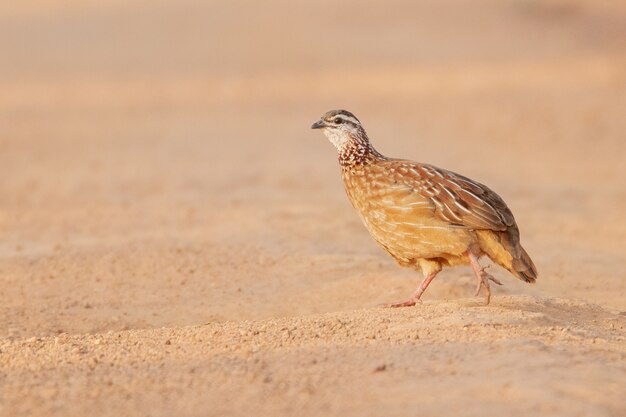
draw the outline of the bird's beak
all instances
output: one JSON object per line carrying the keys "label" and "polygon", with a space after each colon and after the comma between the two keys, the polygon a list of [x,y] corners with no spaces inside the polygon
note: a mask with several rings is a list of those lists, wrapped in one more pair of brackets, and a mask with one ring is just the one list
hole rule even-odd
{"label": "bird's beak", "polygon": [[327,127],[326,123],[321,119],[320,119],[311,126],[311,129],[318,129],[322,128]]}

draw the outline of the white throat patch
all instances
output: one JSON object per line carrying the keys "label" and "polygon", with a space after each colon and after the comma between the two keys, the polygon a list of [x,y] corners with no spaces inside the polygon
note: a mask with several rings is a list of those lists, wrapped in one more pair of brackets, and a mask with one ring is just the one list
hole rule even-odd
{"label": "white throat patch", "polygon": [[349,142],[350,138],[349,134],[345,129],[340,129],[326,128],[323,132],[328,139],[335,147],[339,151]]}

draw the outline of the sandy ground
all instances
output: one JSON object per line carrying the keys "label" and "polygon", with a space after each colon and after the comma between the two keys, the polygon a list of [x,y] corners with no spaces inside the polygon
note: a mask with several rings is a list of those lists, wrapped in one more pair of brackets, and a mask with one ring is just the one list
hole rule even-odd
{"label": "sandy ground", "polygon": [[[0,414],[4,416],[215,415],[389,415],[626,416],[626,190],[624,168],[626,116],[626,8],[616,1],[452,1],[372,3],[319,1],[309,4],[272,1],[257,5],[242,1],[219,4],[187,0],[178,1],[18,2],[0,7]],[[418,282],[418,273],[400,268],[371,241],[343,193],[333,147],[308,126],[330,108],[349,108],[363,121],[377,148],[386,154],[432,163],[470,176],[498,190],[516,214],[524,244],[541,271],[537,285],[526,285],[494,267],[494,274],[504,281],[487,308],[472,296],[473,282],[469,268],[445,270],[433,283],[419,307],[390,311],[377,306],[406,296]]]}

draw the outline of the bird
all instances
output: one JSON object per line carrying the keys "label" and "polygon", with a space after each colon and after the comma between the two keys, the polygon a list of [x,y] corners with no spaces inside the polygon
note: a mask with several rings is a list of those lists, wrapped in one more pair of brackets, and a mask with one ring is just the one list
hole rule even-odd
{"label": "bird", "polygon": [[428,164],[386,157],[373,147],[362,124],[354,114],[346,110],[330,110],[312,125],[311,129],[320,129],[337,150],[342,179],[347,196],[374,240],[396,260],[399,265],[421,271],[424,278],[408,299],[387,304],[386,307],[407,307],[416,305],[432,281],[443,268],[465,265],[470,265],[476,278],[475,297],[484,289],[484,304],[489,304],[491,297],[490,281],[500,286],[502,282],[486,272],[486,267],[481,266],[480,259],[485,256],[524,282],[534,283],[538,275],[537,268],[520,242],[520,233],[513,214],[501,197],[485,185],[457,173]]}

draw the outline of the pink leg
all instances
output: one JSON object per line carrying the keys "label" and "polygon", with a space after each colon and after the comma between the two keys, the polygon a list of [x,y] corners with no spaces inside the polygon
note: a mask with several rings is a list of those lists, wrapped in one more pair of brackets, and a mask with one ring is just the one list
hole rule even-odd
{"label": "pink leg", "polygon": [[412,294],[410,298],[404,301],[393,303],[385,304],[384,307],[391,308],[403,307],[407,307],[414,306],[420,299],[422,295],[427,288],[438,272],[434,272],[426,276],[414,293]]}
{"label": "pink leg", "polygon": [[485,288],[485,305],[488,305],[490,302],[491,292],[489,282],[490,280],[499,285],[502,285],[502,283],[491,275],[485,272],[485,267],[483,267],[479,264],[477,256],[472,253],[473,252],[468,251],[467,254],[469,258],[472,268],[477,278],[477,285],[475,295],[476,297],[480,292],[481,288]]}

